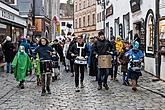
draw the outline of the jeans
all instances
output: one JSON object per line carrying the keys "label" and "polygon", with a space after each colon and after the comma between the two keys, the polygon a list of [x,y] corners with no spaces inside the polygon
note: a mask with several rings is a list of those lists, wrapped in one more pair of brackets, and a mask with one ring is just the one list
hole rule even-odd
{"label": "jeans", "polygon": [[118,66],[112,66],[111,71],[111,78],[114,78],[114,80],[117,76]]}
{"label": "jeans", "polygon": [[74,61],[70,60],[70,65],[71,73],[75,72],[74,71]]}
{"label": "jeans", "polygon": [[81,75],[80,80],[81,78],[81,83],[83,83],[84,77],[84,65],[75,64],[74,66],[75,70],[75,86],[78,87],[79,85],[79,72]]}
{"label": "jeans", "polygon": [[125,72],[123,72],[123,82],[128,81],[128,74]]}
{"label": "jeans", "polygon": [[102,85],[102,83],[103,81],[103,84],[107,84],[107,81],[110,69],[108,68],[98,68],[98,85]]}
{"label": "jeans", "polygon": [[6,73],[9,73],[11,70],[11,62],[7,62],[7,68],[5,69],[7,69]]}
{"label": "jeans", "polygon": [[[42,90],[45,90],[45,81],[46,83],[46,87],[49,87],[50,86],[51,74],[52,69],[51,66],[51,62],[41,62],[40,65],[41,79],[42,86]],[[46,75],[47,77],[47,82],[45,79]]]}

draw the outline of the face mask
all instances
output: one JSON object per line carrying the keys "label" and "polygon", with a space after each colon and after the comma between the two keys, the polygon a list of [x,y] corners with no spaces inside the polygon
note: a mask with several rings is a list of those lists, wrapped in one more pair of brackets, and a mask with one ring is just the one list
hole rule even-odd
{"label": "face mask", "polygon": [[20,46],[20,52],[23,53],[25,51],[23,46]]}

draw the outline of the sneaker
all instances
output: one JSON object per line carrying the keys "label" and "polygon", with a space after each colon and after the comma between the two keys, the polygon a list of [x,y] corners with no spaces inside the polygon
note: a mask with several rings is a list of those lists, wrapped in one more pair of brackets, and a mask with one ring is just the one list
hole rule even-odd
{"label": "sneaker", "polygon": [[81,83],[81,88],[84,88],[85,87],[82,81]]}
{"label": "sneaker", "polygon": [[130,85],[129,81],[125,81],[126,86],[130,86]]}
{"label": "sneaker", "polygon": [[46,94],[46,90],[42,90],[41,95],[41,96],[45,96]]}
{"label": "sneaker", "polygon": [[48,94],[51,94],[50,88],[51,87],[47,86],[47,90]]}
{"label": "sneaker", "polygon": [[109,88],[107,84],[103,84],[103,85],[107,91]]}
{"label": "sneaker", "polygon": [[79,87],[76,87],[75,92],[80,92]]}
{"label": "sneaker", "polygon": [[102,86],[100,85],[99,84],[97,89],[100,90],[102,89]]}

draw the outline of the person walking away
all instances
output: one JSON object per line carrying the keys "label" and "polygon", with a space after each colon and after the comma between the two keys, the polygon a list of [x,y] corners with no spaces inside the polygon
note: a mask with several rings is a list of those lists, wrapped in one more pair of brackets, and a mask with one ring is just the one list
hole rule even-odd
{"label": "person walking away", "polygon": [[30,70],[32,66],[31,61],[29,57],[25,51],[25,47],[24,46],[20,46],[18,52],[14,58],[13,63],[12,61],[12,65],[14,70],[14,75],[16,79],[16,81],[20,82],[20,84],[18,86],[19,88],[24,89],[24,82],[26,78],[26,72]]}
{"label": "person walking away", "polygon": [[5,42],[2,46],[2,47],[4,54],[5,58],[5,62],[7,62],[7,66],[6,71],[7,75],[9,75],[7,74],[11,72],[12,74],[12,70],[11,63],[13,60],[15,55],[14,50],[15,48],[12,42],[12,41],[11,37],[7,36],[5,40]]}
{"label": "person walking away", "polygon": [[[46,91],[47,89],[48,94],[51,94],[50,86],[51,74],[52,69],[51,66],[51,58],[53,57],[51,57],[53,50],[53,48],[49,46],[48,45],[49,42],[48,42],[47,38],[44,37],[39,40],[39,45],[34,51],[35,54],[39,53],[37,54],[39,54],[40,62],[40,69],[41,77],[42,89],[41,96],[45,96],[46,95]],[[45,78],[47,75],[47,81],[46,81],[45,80]],[[46,82],[46,86],[46,90],[45,89],[45,83]]]}
{"label": "person walking away", "polygon": [[[112,45],[110,41],[106,40],[103,32],[101,31],[98,33],[99,39],[94,45],[94,52],[93,52],[96,58],[100,58],[98,57],[105,55],[103,56],[108,56],[112,49]],[[101,90],[102,88],[102,83],[106,90],[110,89],[109,88],[107,84],[108,74],[109,76],[110,70],[111,67],[101,68],[103,67],[98,67],[98,90]]]}
{"label": "person walking away", "polygon": [[129,59],[128,68],[129,75],[132,83],[132,90],[135,91],[137,90],[137,84],[139,77],[140,75],[141,77],[141,63],[143,62],[144,58],[144,54],[141,50],[137,49],[139,48],[139,44],[136,40],[133,45],[133,49],[132,49],[127,52],[126,51],[125,57],[126,55]]}
{"label": "person walking away", "polygon": [[69,70],[70,63],[69,59],[66,58],[69,47],[71,40],[71,39],[67,37],[66,41],[64,45],[63,53],[65,60],[65,69],[67,73]]}
{"label": "person walking away", "polygon": [[73,44],[73,45],[70,49],[71,56],[74,57],[74,61],[75,77],[75,84],[76,90],[74,91],[79,92],[80,92],[79,87],[79,74],[81,74],[80,80],[81,88],[84,88],[84,83],[83,85],[84,77],[84,70],[85,66],[87,63],[86,59],[87,57],[87,49],[86,45],[83,41],[83,35],[79,35],[81,36],[78,36],[77,41],[77,43]]}

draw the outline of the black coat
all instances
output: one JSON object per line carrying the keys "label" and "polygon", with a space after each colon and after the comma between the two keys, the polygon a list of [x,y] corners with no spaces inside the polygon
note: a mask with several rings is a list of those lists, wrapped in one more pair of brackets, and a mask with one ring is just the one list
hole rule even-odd
{"label": "black coat", "polygon": [[98,40],[94,45],[93,50],[93,54],[97,55],[95,54],[100,55],[108,55],[109,53],[108,52],[112,51],[113,46],[112,45],[110,41],[106,40]]}
{"label": "black coat", "polygon": [[89,76],[96,76],[98,71],[97,70],[97,65],[98,61],[94,54],[93,53],[93,45],[92,47],[92,52],[90,58],[90,65],[89,72]]}
{"label": "black coat", "polygon": [[8,62],[12,62],[14,58],[15,54],[14,50],[15,48],[12,42],[10,41],[6,41],[8,42],[5,42],[2,48],[3,48],[4,53],[5,57],[5,61]]}

